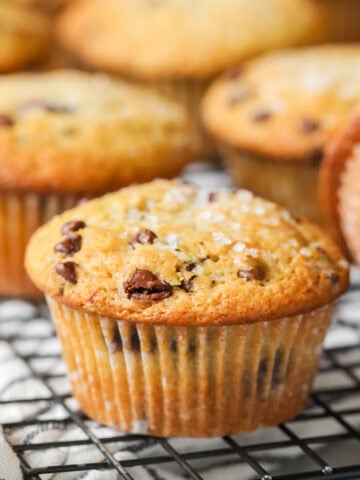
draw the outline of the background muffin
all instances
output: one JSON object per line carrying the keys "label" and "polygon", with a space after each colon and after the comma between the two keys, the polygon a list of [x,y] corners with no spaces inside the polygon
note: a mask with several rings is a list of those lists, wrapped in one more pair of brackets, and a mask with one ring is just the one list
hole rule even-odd
{"label": "background muffin", "polygon": [[[137,187],[131,187],[90,202],[57,217],[37,232],[31,240],[26,261],[28,271],[37,286],[48,294],[50,307],[60,336],[74,392],[85,412],[99,421],[125,431],[177,436],[213,436],[249,430],[289,419],[302,409],[309,393],[321,350],[321,343],[331,317],[332,303],[347,287],[347,267],[337,248],[315,226],[295,219],[281,207],[254,197],[248,192],[208,192],[175,182],[159,181]],[[78,249],[68,248],[75,242]]]}
{"label": "background muffin", "polygon": [[199,132],[194,145],[200,153],[209,154],[214,148],[202,134],[198,116],[199,99],[210,79],[226,67],[263,51],[310,41],[321,36],[323,29],[318,7],[307,0],[232,0],[224,2],[220,0],[204,0],[196,2],[173,1],[127,0],[119,2],[115,0],[85,0],[73,4],[60,19],[58,27],[59,38],[68,49],[79,57],[82,61],[94,67],[114,72],[150,83],[153,87],[182,100],[194,114],[194,128]]}
{"label": "background muffin", "polygon": [[360,4],[358,0],[313,0],[317,5],[323,9],[324,21],[327,21],[329,28],[329,32],[327,38],[328,40],[341,42],[348,41],[360,41]]}
{"label": "background muffin", "polygon": [[2,207],[0,211],[0,229],[2,238],[0,252],[0,290],[1,294],[32,295],[36,292],[25,276],[22,263],[25,246],[32,232],[47,219],[63,210],[72,206],[82,197],[96,195],[135,182],[143,182],[158,176],[169,177],[178,174],[191,157],[188,150],[189,136],[189,123],[185,109],[174,102],[141,88],[115,81],[103,75],[94,75],[73,71],[59,71],[46,74],[22,74],[0,77],[0,200]]}
{"label": "background muffin", "polygon": [[323,208],[326,225],[339,245],[352,258],[355,263],[360,264],[360,139],[360,111],[358,108],[345,128],[330,144],[327,149],[320,173],[319,190],[321,203]]}
{"label": "background muffin", "polygon": [[232,71],[215,82],[206,94],[203,105],[203,115],[206,126],[218,141],[227,166],[234,178],[240,185],[286,206],[295,212],[319,221],[320,215],[317,198],[318,171],[325,143],[345,124],[350,113],[360,99],[360,45],[341,46],[327,45],[316,47],[289,50],[266,55],[248,62],[237,72]]}
{"label": "background muffin", "polygon": [[21,7],[8,0],[0,0],[0,22],[1,26],[0,33],[0,73],[12,71],[20,68],[25,67],[38,61],[45,56],[49,46],[50,38],[50,26],[47,19],[38,13]]}

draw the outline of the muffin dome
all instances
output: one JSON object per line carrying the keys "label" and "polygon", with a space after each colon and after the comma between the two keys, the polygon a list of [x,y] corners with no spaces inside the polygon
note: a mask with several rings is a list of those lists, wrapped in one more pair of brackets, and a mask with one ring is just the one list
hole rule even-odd
{"label": "muffin dome", "polygon": [[130,187],[90,202],[56,217],[36,232],[29,245],[26,263],[28,272],[37,286],[51,296],[72,307],[125,320],[180,325],[238,324],[299,314],[325,305],[339,296],[347,287],[347,268],[337,248],[318,228],[300,219],[294,218],[285,210],[246,191],[230,192],[226,191],[210,192],[176,182],[160,180],[141,186]]}

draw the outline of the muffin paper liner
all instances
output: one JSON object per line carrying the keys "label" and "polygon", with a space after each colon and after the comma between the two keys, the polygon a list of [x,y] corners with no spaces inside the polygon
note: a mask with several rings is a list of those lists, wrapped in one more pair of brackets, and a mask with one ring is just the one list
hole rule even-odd
{"label": "muffin paper liner", "polygon": [[359,0],[316,0],[317,3],[323,3],[323,7],[325,11],[325,15],[329,19],[330,27],[330,36],[327,40],[340,42],[349,41],[360,41],[360,4]]}
{"label": "muffin paper liner", "polygon": [[17,296],[32,298],[41,298],[42,294],[31,282],[24,269],[24,258],[26,246],[31,236],[36,229],[52,217],[71,207],[75,206],[80,197],[73,195],[43,195],[36,193],[28,192],[0,191],[0,295]]}
{"label": "muffin paper liner", "polygon": [[186,436],[193,437],[216,436],[250,431],[263,426],[274,425],[292,418],[302,410],[307,400],[318,364],[323,340],[333,312],[333,306],[329,305],[306,314],[266,322],[262,321],[250,325],[193,327],[140,324],[100,316],[71,308],[52,298],[47,299],[61,342],[74,395],[87,415],[102,423],[125,432],[169,436]]}
{"label": "muffin paper liner", "polygon": [[321,211],[318,198],[318,190],[319,160],[305,161],[277,161],[226,146],[219,146],[225,166],[236,183],[241,187],[250,190],[258,195],[280,204],[296,214],[306,217],[321,224]]}

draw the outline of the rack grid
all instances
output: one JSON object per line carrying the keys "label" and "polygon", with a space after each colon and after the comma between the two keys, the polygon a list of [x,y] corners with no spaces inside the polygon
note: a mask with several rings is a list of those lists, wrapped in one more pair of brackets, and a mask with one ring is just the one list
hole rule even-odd
{"label": "rack grid", "polygon": [[[325,350],[313,392],[307,409],[292,421],[254,434],[229,436],[214,440],[214,447],[208,440],[205,445],[197,440],[187,440],[186,447],[176,439],[166,439],[137,435],[124,435],[109,429],[106,434],[98,435],[92,427],[94,423],[79,410],[71,396],[70,390],[59,393],[54,386],[55,381],[67,382],[65,372],[51,369],[44,369],[41,365],[43,360],[62,363],[60,352],[55,350],[45,353],[20,349],[19,342],[57,342],[50,322],[47,334],[23,334],[21,327],[8,335],[0,335],[0,340],[5,341],[15,356],[26,363],[31,377],[42,384],[44,393],[38,396],[12,399],[0,398],[0,406],[37,403],[43,406],[38,412],[22,420],[3,423],[3,429],[10,440],[16,437],[16,432],[27,427],[40,429],[55,423],[60,429],[71,427],[79,432],[78,438],[50,442],[12,441],[12,447],[20,460],[25,480],[50,478],[47,474],[68,473],[70,478],[83,478],[86,473],[96,470],[116,472],[116,478],[131,480],[142,479],[142,471],[155,480],[167,480],[167,472],[176,472],[177,478],[202,480],[220,478],[238,480],[333,480],[360,479],[360,344]],[[46,456],[50,450],[86,447],[91,447],[101,453],[102,460],[84,463],[63,463],[35,466],[30,459],[37,452]],[[124,446],[133,452],[141,451],[140,446],[157,447],[156,452],[120,459],[118,453]],[[41,414],[52,406],[63,408],[64,414],[61,418],[46,418]],[[338,323],[354,329],[359,329],[358,323],[337,318]],[[231,474],[223,477],[221,470],[231,466]],[[360,285],[352,288],[352,293],[360,294]],[[37,315],[31,320],[19,320],[28,323],[36,320]],[[219,473],[208,476],[213,468]],[[45,312],[42,306],[39,313]]]}

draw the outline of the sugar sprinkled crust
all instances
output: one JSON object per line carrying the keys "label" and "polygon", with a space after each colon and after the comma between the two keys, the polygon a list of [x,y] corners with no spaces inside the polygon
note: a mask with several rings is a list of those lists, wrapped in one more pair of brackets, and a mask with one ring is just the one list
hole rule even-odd
{"label": "sugar sprinkled crust", "polygon": [[106,192],[134,182],[148,181],[158,176],[175,176],[191,157],[189,150],[189,120],[184,106],[144,88],[112,79],[105,75],[64,70],[49,73],[19,74],[0,77],[0,186],[4,188],[45,192]]}
{"label": "sugar sprinkled crust", "polygon": [[[26,262],[28,272],[37,286],[48,294],[73,307],[131,321],[182,325],[223,324],[239,324],[294,315],[311,310],[333,301],[347,288],[347,266],[337,248],[317,227],[294,217],[287,211],[246,191],[231,192],[227,191],[213,192],[200,191],[180,182],[159,180],[141,186],[129,187],[66,212],[39,229],[30,242]],[[55,246],[74,235],[81,235],[81,248],[73,250],[70,241],[68,254],[61,251]],[[70,231],[63,226],[73,222],[80,227]]]}
{"label": "sugar sprinkled crust", "polygon": [[227,66],[264,51],[310,41],[321,34],[323,23],[319,5],[307,0],[199,0],[192,2],[182,0],[85,0],[74,3],[60,18],[58,29],[59,37],[68,48],[86,62],[101,68],[147,78],[198,78],[212,76]]}
{"label": "sugar sprinkled crust", "polygon": [[8,0],[0,0],[0,22],[1,26],[0,33],[0,73],[7,72],[23,67],[42,58],[46,52],[48,48],[50,37],[50,27],[47,19],[38,13],[24,9]]}
{"label": "sugar sprinkled crust", "polygon": [[358,102],[360,93],[360,47],[356,45],[326,45],[324,46],[288,50],[269,54],[244,64],[238,71],[233,69],[218,80],[211,86],[203,101],[203,115],[206,126],[217,139],[233,146],[278,160],[288,160],[299,161],[315,159],[320,157],[325,144],[334,133],[340,130],[346,122],[349,114]]}

